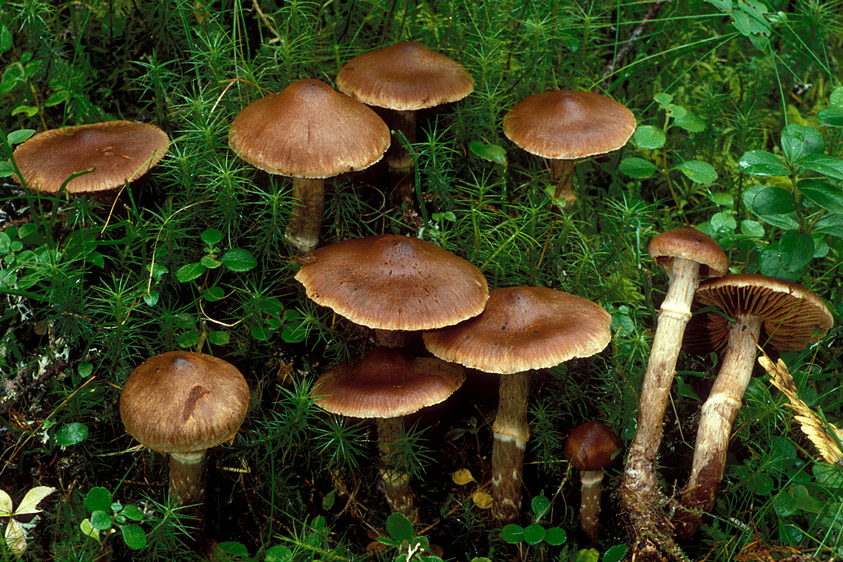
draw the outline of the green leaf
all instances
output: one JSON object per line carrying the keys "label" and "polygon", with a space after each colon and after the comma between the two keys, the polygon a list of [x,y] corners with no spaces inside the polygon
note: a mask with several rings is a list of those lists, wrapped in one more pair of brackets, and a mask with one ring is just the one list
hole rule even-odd
{"label": "green leaf", "polygon": [[203,231],[200,236],[203,241],[206,245],[210,246],[214,246],[219,243],[223,240],[224,236],[223,232],[217,229],[210,228]]}
{"label": "green leaf", "polygon": [[268,341],[272,335],[271,331],[266,329],[262,326],[255,326],[250,329],[250,333],[253,338],[258,341]]}
{"label": "green leaf", "polygon": [[705,185],[712,183],[717,180],[718,175],[713,166],[705,162],[694,160],[688,160],[673,168],[680,171],[684,174],[693,182]]}
{"label": "green leaf", "polygon": [[198,343],[201,335],[199,331],[194,329],[195,330],[190,330],[178,336],[177,340],[179,347],[184,348],[188,348],[195,347]]}
{"label": "green leaf", "polygon": [[802,158],[808,155],[822,153],[825,148],[824,141],[821,134],[814,127],[808,127],[796,124],[790,124],[783,128],[781,142],[785,158],[792,164],[797,162]]}
{"label": "green leaf", "polygon": [[742,171],[751,175],[764,176],[784,176],[789,175],[790,171],[784,163],[776,156],[766,151],[757,150],[746,152],[739,160],[739,166]]}
{"label": "green leaf", "polygon": [[469,148],[471,152],[483,159],[497,164],[506,165],[506,152],[504,148],[497,145],[485,143],[476,139],[469,144]]}
{"label": "green leaf", "polygon": [[112,516],[108,513],[102,510],[94,510],[91,515],[90,521],[93,528],[97,529],[102,531],[110,529],[112,525]]}
{"label": "green leaf", "polygon": [[89,518],[84,518],[80,524],[80,529],[85,535],[98,541],[99,543],[99,530],[94,528],[91,523]]}
{"label": "green leaf", "polygon": [[80,377],[85,378],[89,377],[93,371],[93,365],[88,362],[80,363],[77,368],[77,372]]}
{"label": "green leaf", "polygon": [[288,547],[281,545],[270,547],[266,552],[264,562],[293,562],[293,555],[291,550]]}
{"label": "green leaf", "polygon": [[704,0],[708,3],[713,5],[722,11],[727,13],[732,11],[732,0]]}
{"label": "green leaf", "polygon": [[12,176],[15,172],[13,167],[10,162],[6,161],[0,161],[0,177],[8,177]]}
{"label": "green leaf", "polygon": [[764,186],[747,203],[752,210],[759,215],[778,215],[790,213],[796,210],[796,205],[792,193],[783,189],[771,186]]}
{"label": "green leaf", "polygon": [[673,96],[667,93],[660,92],[653,95],[653,99],[659,104],[660,109],[664,109],[673,101]]}
{"label": "green leaf", "polygon": [[627,551],[627,546],[623,544],[619,544],[611,547],[605,552],[602,558],[602,562],[619,562],[625,558]]}
{"label": "green leaf", "polygon": [[646,149],[656,149],[662,147],[666,141],[665,133],[660,129],[656,127],[648,125],[643,125],[638,127],[632,137],[633,141],[638,147]]}
{"label": "green leaf", "polygon": [[799,183],[799,190],[802,195],[820,207],[832,213],[843,214],[843,189],[833,186],[829,183],[813,180],[806,180]]}
{"label": "green leaf", "polygon": [[838,180],[843,180],[843,160],[839,159],[835,157],[823,154],[812,154],[800,159],[798,163],[800,166]]}
{"label": "green leaf", "polygon": [[731,208],[734,204],[734,197],[730,194],[726,192],[714,192],[709,194],[709,199],[716,204],[720,206],[730,207]]}
{"label": "green leaf", "polygon": [[227,345],[230,340],[230,334],[225,331],[211,331],[208,335],[208,340],[211,344],[216,345]]}
{"label": "green leaf", "polygon": [[235,248],[230,250],[223,256],[222,261],[227,268],[235,272],[245,272],[257,267],[257,261],[250,252],[244,249]]}
{"label": "green leaf", "polygon": [[113,497],[109,490],[103,487],[94,487],[87,492],[84,503],[87,510],[91,512],[96,510],[109,511],[113,501]]}
{"label": "green leaf", "polygon": [[543,515],[548,509],[550,505],[550,500],[542,494],[533,497],[531,501],[531,506],[533,513],[535,517],[539,517]]}
{"label": "green leaf", "polygon": [[798,511],[796,499],[789,488],[788,490],[781,491],[774,496],[773,501],[773,508],[780,517],[788,517],[797,513]]}
{"label": "green leaf", "polygon": [[209,302],[216,302],[223,299],[225,296],[225,292],[221,287],[217,286],[213,286],[208,288],[207,288],[203,294],[203,298]]}
{"label": "green leaf", "polygon": [[413,536],[412,524],[406,516],[398,512],[394,512],[386,519],[386,530],[391,537],[397,541],[405,541],[409,542],[412,540]]}
{"label": "green leaf", "polygon": [[755,238],[763,238],[765,234],[764,228],[762,224],[756,221],[748,220],[742,220],[740,226],[740,230],[742,234],[748,237]]}
{"label": "green leaf", "polygon": [[779,258],[782,266],[786,271],[793,272],[799,272],[805,268],[810,262],[813,257],[814,251],[814,243],[813,239],[810,235],[793,230],[784,233],[779,242]]}
{"label": "green leaf", "polygon": [[599,562],[600,552],[593,548],[588,549],[582,549],[576,552],[573,558],[573,562]]}
{"label": "green leaf", "polygon": [[31,137],[36,131],[31,129],[20,129],[22,130],[13,131],[7,135],[7,141],[12,145],[21,143],[25,141]]}
{"label": "green leaf", "polygon": [[176,275],[177,280],[182,283],[191,281],[201,276],[206,271],[206,267],[200,263],[190,263],[178,269]]}
{"label": "green leaf", "polygon": [[12,48],[13,42],[13,37],[11,32],[6,25],[0,25],[0,53],[3,53],[7,51]]}
{"label": "green leaf", "polygon": [[143,295],[143,299],[148,306],[152,307],[156,305],[159,299],[160,295],[155,289],[150,289],[149,292]]}
{"label": "green leaf", "polygon": [[516,544],[522,542],[524,539],[524,528],[519,525],[513,524],[507,524],[501,531],[501,539],[510,544]]}
{"label": "green leaf", "polygon": [[122,536],[125,543],[131,550],[141,550],[147,546],[147,540],[145,531],[138,524],[129,524],[121,527]]}
{"label": "green leaf", "polygon": [[546,535],[544,539],[547,544],[554,546],[559,546],[565,543],[567,539],[566,531],[559,527],[552,527],[546,530]]}
{"label": "green leaf", "polygon": [[283,319],[285,324],[281,336],[282,340],[287,343],[299,343],[305,340],[306,335],[306,331],[304,327],[304,318],[297,310],[286,310]]}
{"label": "green leaf", "polygon": [[636,179],[645,179],[650,177],[659,170],[655,165],[648,161],[641,158],[633,157],[628,158],[624,158],[620,163],[618,168],[621,173]]}
{"label": "green leaf", "polygon": [[129,505],[124,506],[121,513],[131,520],[136,521],[142,521],[144,517],[143,512],[139,508],[134,505],[129,504]]}
{"label": "green leaf", "polygon": [[821,123],[827,126],[838,127],[843,127],[843,109],[837,108],[826,108],[818,112],[817,117],[820,122]]}
{"label": "green leaf", "polygon": [[[694,113],[679,106],[675,106],[671,104],[668,108],[677,108],[673,110],[674,124],[679,127],[689,132],[694,133],[703,132],[707,127],[706,122]],[[682,111],[677,111],[677,109],[682,109]]]}
{"label": "green leaf", "polygon": [[534,545],[543,541],[546,535],[546,531],[543,526],[537,523],[535,523],[528,526],[524,529],[524,540],[527,544]]}
{"label": "green leaf", "polygon": [[824,463],[816,463],[812,465],[812,472],[814,477],[818,484],[822,485],[823,487],[835,490],[840,490],[843,486],[843,467]]}
{"label": "green leaf", "polygon": [[[791,272],[784,269],[779,258],[779,250],[778,245],[764,249],[760,252],[759,259],[759,269],[761,274],[764,275],[790,281],[798,282],[801,277],[801,272]],[[765,478],[770,477],[764,474]]]}
{"label": "green leaf", "polygon": [[88,427],[84,424],[80,422],[73,422],[64,425],[56,434],[55,439],[55,443],[60,446],[65,447],[74,445],[83,441],[88,437]]}
{"label": "green leaf", "polygon": [[212,270],[217,268],[221,266],[223,262],[221,262],[210,255],[205,255],[200,259],[200,263],[205,267]]}
{"label": "green leaf", "polygon": [[28,117],[32,117],[38,113],[38,107],[22,104],[16,107],[11,111],[11,115],[25,114]]}
{"label": "green leaf", "polygon": [[249,555],[246,546],[239,542],[233,541],[224,541],[226,542],[221,542],[216,545],[216,550],[228,555],[248,559]]}

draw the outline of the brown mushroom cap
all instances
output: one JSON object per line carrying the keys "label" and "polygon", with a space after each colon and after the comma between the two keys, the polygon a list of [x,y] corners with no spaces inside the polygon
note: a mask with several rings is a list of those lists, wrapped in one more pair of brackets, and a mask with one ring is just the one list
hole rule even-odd
{"label": "brown mushroom cap", "polygon": [[535,94],[516,104],[505,116],[503,126],[505,135],[513,142],[528,152],[545,158],[571,160],[610,152],[623,147],[636,129],[636,120],[631,111],[621,104],[602,95],[590,92],[564,90]]}
{"label": "brown mushroom cap", "polygon": [[356,56],[343,66],[337,77],[337,89],[366,104],[397,110],[417,110],[459,100],[470,94],[474,88],[474,80],[462,65],[450,58],[413,41],[404,41],[385,48],[372,51]]}
{"label": "brown mushroom cap", "polygon": [[564,454],[576,469],[583,471],[599,470],[612,464],[620,448],[619,440],[611,430],[604,424],[597,421],[584,423],[574,428],[565,443]]}
{"label": "brown mushroom cap", "polygon": [[394,418],[413,413],[425,407],[443,402],[461,386],[465,377],[461,367],[432,358],[416,358],[410,361],[395,349],[379,347],[372,350],[354,365],[340,365],[330,370],[317,380],[312,393],[318,397],[316,404],[330,413],[363,418]]}
{"label": "brown mushroom cap", "polygon": [[256,167],[269,173],[312,179],[332,177],[345,172],[361,170],[379,161],[390,144],[390,132],[383,120],[372,110],[356,100],[338,92],[319,80],[309,79],[295,82],[280,92],[260,99],[250,104],[237,115],[229,130],[229,145],[240,157]]}
{"label": "brown mushroom cap", "polygon": [[13,156],[27,186],[34,190],[49,193],[57,193],[63,182],[73,174],[87,170],[94,170],[68,182],[66,189],[70,193],[92,192],[114,189],[141,176],[160,161],[167,151],[170,140],[166,133],[155,125],[125,121],[105,122],[48,130],[33,136],[15,149]]}
{"label": "brown mushroom cap", "polygon": [[561,291],[539,287],[513,287],[493,290],[482,314],[459,324],[423,334],[424,342],[430,352],[441,359],[490,373],[509,374],[554,366],[573,358],[591,356],[603,350],[611,339],[610,329],[611,317],[604,309],[589,300]]}
{"label": "brown mushroom cap", "polygon": [[675,259],[682,259],[700,263],[699,276],[704,277],[718,277],[724,275],[728,269],[728,258],[720,246],[709,236],[693,228],[682,228],[660,234],[653,238],[648,245],[648,252],[651,257],[660,267],[665,268]]}
{"label": "brown mushroom cap", "polygon": [[365,238],[342,241],[316,250],[302,258],[303,265],[294,278],[304,285],[308,297],[354,322],[371,328],[387,330],[426,330],[454,324],[481,313],[488,298],[488,287],[482,273],[471,263],[441,248],[423,240],[396,235],[385,234]]}
{"label": "brown mushroom cap", "polygon": [[[757,274],[739,274],[707,280],[699,284],[694,301],[695,309],[711,306],[719,307],[727,316],[752,315],[762,318],[759,345],[768,345],[780,351],[803,349],[823,337],[833,324],[833,317],[823,301],[814,293],[798,284]],[[716,312],[707,312],[693,316],[686,331],[685,348],[695,353],[722,352],[729,342],[729,319]]]}
{"label": "brown mushroom cap", "polygon": [[243,422],[248,407],[250,392],[247,382],[237,368],[225,361],[206,354],[178,351],[156,355],[145,361],[132,372],[124,385],[120,400],[120,414],[128,433],[149,449],[164,453],[185,453],[210,448],[232,437]]}

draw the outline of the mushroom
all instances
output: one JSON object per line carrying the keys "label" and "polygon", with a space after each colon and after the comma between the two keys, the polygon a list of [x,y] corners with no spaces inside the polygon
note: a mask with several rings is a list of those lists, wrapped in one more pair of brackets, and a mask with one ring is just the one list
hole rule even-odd
{"label": "mushroom", "polygon": [[535,94],[519,102],[504,117],[503,127],[505,135],[514,143],[528,152],[550,160],[550,179],[557,184],[554,197],[563,207],[572,205],[578,198],[573,190],[573,173],[575,161],[589,156],[604,154],[623,147],[636,129],[636,120],[631,111],[621,104],[602,95],[584,91],[561,90]]}
{"label": "mushroom", "polygon": [[686,348],[693,352],[704,353],[715,351],[722,354],[721,366],[708,397],[702,407],[690,478],[680,494],[682,504],[689,510],[680,514],[679,535],[687,538],[697,531],[702,521],[700,512],[712,509],[722,481],[731,429],[741,406],[743,395],[751,377],[758,344],[782,351],[803,349],[820,339],[833,326],[833,317],[821,299],[814,293],[799,284],[755,274],[740,274],[708,280],[700,284],[693,303],[696,308],[717,307],[719,311],[703,312],[693,317],[685,333]]}
{"label": "mushroom", "polygon": [[598,536],[602,481],[604,476],[604,469],[613,463],[620,449],[619,441],[615,434],[603,423],[596,421],[584,423],[574,428],[566,441],[564,452],[574,468],[581,471],[581,499],[580,518],[581,528],[592,542],[596,542]]}
{"label": "mushroom", "polygon": [[416,331],[433,329],[454,324],[481,313],[489,295],[486,281],[479,269],[467,261],[433,244],[419,239],[389,234],[342,241],[319,249],[301,258],[302,266],[294,277],[305,287],[307,296],[322,306],[326,306],[353,322],[375,329],[379,345],[401,346],[404,338],[397,331]]}
{"label": "mushroom", "polygon": [[500,524],[516,522],[520,516],[521,493],[524,452],[530,435],[527,418],[530,371],[554,366],[576,357],[588,357],[602,351],[610,341],[610,315],[598,305],[586,299],[564,292],[542,287],[512,287],[492,290],[484,311],[478,316],[456,325],[423,334],[425,346],[435,357],[486,372],[501,374],[499,406],[493,426],[494,438],[492,458],[493,514]]}
{"label": "mushroom", "polygon": [[410,361],[394,349],[379,347],[372,350],[354,365],[340,365],[327,372],[316,381],[312,393],[317,399],[316,405],[331,413],[362,418],[376,418],[379,449],[382,463],[385,468],[381,471],[386,497],[392,511],[412,516],[414,508],[413,495],[408,475],[398,470],[393,445],[400,438],[402,431],[401,417],[444,401],[463,384],[465,376],[460,367],[432,358],[417,358]]}
{"label": "mushroom", "polygon": [[295,82],[280,92],[260,99],[250,104],[237,115],[229,130],[229,145],[239,157],[267,173],[293,177],[292,195],[295,205],[284,236],[297,251],[304,253],[312,250],[318,245],[324,201],[324,179],[347,172],[365,169],[380,160],[390,144],[389,128],[371,109],[318,80],[310,79]]}
{"label": "mushroom", "polygon": [[[353,58],[342,67],[337,77],[337,89],[366,104],[394,110],[394,128],[401,132],[410,144],[416,141],[416,111],[422,109],[457,101],[469,95],[474,90],[474,80],[463,66],[445,55],[431,50],[419,43],[412,41],[403,41],[387,47],[364,53]],[[387,163],[392,173],[400,178],[408,175],[413,166],[413,160],[400,142],[394,144],[387,157]],[[411,198],[409,191],[399,183],[399,188],[405,191],[397,194],[403,203]]]}
{"label": "mushroom", "polygon": [[223,360],[206,354],[178,351],[161,354],[148,359],[132,372],[124,385],[120,399],[120,415],[128,433],[148,449],[170,454],[170,496],[182,504],[203,504],[205,492],[204,474],[206,463],[206,450],[234,437],[245,417],[250,397],[249,385],[237,368]]}
{"label": "mushroom", "polygon": [[21,174],[13,177],[28,188],[45,193],[57,193],[68,178],[83,171],[92,170],[71,180],[66,185],[67,193],[76,193],[105,191],[117,188],[140,177],[161,160],[167,151],[170,140],[166,133],[155,125],[125,121],[104,122],[49,130],[35,135],[17,147],[12,156]]}
{"label": "mushroom", "polygon": [[701,279],[726,274],[729,260],[721,248],[710,236],[691,228],[683,228],[660,234],[651,240],[647,250],[655,263],[666,270],[669,280],[667,293],[659,311],[658,322],[640,395],[637,430],[628,455],[621,492],[621,504],[636,529],[636,535],[647,534],[646,526],[650,525],[658,488],[654,468],[662,435],[662,426],[685,328],[691,317],[691,305],[695,291]]}

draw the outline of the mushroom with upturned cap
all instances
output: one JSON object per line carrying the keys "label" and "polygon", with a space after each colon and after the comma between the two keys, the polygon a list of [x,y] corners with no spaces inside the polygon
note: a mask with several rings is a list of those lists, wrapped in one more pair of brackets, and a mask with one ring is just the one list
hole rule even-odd
{"label": "mushroom with upturned cap", "polygon": [[602,484],[604,473],[603,469],[612,464],[620,451],[620,443],[614,433],[602,422],[593,421],[584,423],[574,428],[565,443],[564,453],[574,468],[581,471],[581,500],[580,517],[581,527],[592,542],[596,542],[599,532],[599,520]]}
{"label": "mushroom with upturned cap", "polygon": [[691,474],[680,494],[682,504],[689,509],[680,514],[679,535],[687,539],[699,529],[702,521],[699,511],[712,509],[722,481],[731,429],[742,404],[742,398],[751,377],[757,346],[771,347],[780,351],[804,349],[824,336],[833,324],[833,317],[823,301],[814,293],[799,284],[756,274],[739,274],[713,279],[700,283],[694,301],[695,308],[716,307],[723,313],[713,311],[694,315],[685,333],[685,349],[699,353],[717,352],[723,354],[720,369],[708,397],[702,407],[695,445]]}
{"label": "mushroom with upturned cap", "polygon": [[400,438],[402,431],[401,417],[444,401],[461,386],[465,378],[462,368],[433,358],[417,358],[410,360],[394,349],[378,347],[368,353],[355,365],[340,365],[328,371],[317,380],[312,391],[317,406],[331,413],[360,418],[375,418],[377,422],[378,443],[384,468],[381,473],[385,487],[387,500],[392,510],[411,517],[414,507],[413,497],[408,475],[396,469],[393,445]]}
{"label": "mushroom with upturned cap", "polygon": [[558,183],[553,198],[565,205],[569,205],[578,199],[572,188],[575,161],[589,156],[604,154],[622,148],[636,129],[636,120],[631,111],[621,104],[600,94],[583,91],[562,90],[534,94],[516,104],[504,117],[503,129],[507,138],[526,151],[550,160],[551,180]]}
{"label": "mushroom with upturned cap", "polygon": [[591,356],[603,350],[611,339],[609,314],[597,304],[566,292],[540,287],[512,287],[493,290],[482,314],[461,323],[423,334],[425,345],[432,354],[442,359],[486,372],[501,374],[499,407],[493,427],[494,437],[492,460],[493,512],[498,522],[503,524],[517,521],[520,515],[521,494],[524,452],[530,435],[527,419],[530,371],[554,366],[574,358]]}
{"label": "mushroom with upturned cap", "polygon": [[33,190],[46,193],[57,193],[68,178],[81,172],[92,170],[67,182],[66,189],[68,193],[77,193],[105,191],[117,188],[140,177],[159,162],[167,152],[170,140],[167,134],[155,125],[126,121],[110,121],[48,130],[33,136],[16,148],[12,156],[20,172],[14,178]]}
{"label": "mushroom with upturned cap", "polygon": [[292,196],[296,204],[284,235],[295,249],[304,253],[312,250],[318,245],[324,201],[324,179],[347,172],[363,170],[380,160],[390,144],[389,128],[376,113],[358,101],[338,92],[320,80],[308,79],[295,82],[280,92],[260,99],[250,104],[237,115],[229,130],[229,145],[238,156],[256,167],[269,173],[293,177]]}

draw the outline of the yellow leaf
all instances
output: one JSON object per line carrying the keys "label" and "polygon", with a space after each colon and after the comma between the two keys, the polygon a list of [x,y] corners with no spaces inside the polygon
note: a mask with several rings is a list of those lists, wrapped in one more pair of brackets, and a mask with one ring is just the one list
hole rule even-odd
{"label": "yellow leaf", "polygon": [[0,516],[11,516],[13,512],[13,503],[11,498],[6,491],[0,490]]}
{"label": "yellow leaf", "polygon": [[10,518],[5,531],[5,540],[7,548],[16,556],[18,557],[22,556],[26,549],[27,543],[26,544],[25,532],[18,522]]}
{"label": "yellow leaf", "polygon": [[468,469],[463,468],[451,473],[452,481],[458,485],[464,485],[469,483],[475,481],[474,477]]}
{"label": "yellow leaf", "polygon": [[471,497],[473,502],[478,508],[483,509],[487,509],[491,508],[492,504],[492,499],[491,495],[484,491],[479,489],[472,493]]}
{"label": "yellow leaf", "polygon": [[29,490],[14,513],[17,515],[35,514],[41,511],[35,507],[42,500],[55,491],[55,488],[46,486],[37,486]]}

